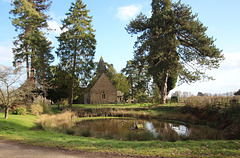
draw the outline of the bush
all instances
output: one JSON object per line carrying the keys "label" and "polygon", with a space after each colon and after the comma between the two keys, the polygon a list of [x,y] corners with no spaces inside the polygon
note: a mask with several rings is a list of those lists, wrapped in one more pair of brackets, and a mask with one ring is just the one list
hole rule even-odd
{"label": "bush", "polygon": [[15,111],[14,109],[13,114],[20,115],[24,115],[26,111],[26,108],[22,107],[18,107],[20,108],[15,108]]}
{"label": "bush", "polygon": [[37,104],[33,104],[32,106],[31,104],[31,110],[32,114],[36,116],[42,114],[43,112],[43,107],[41,105]]}
{"label": "bush", "polygon": [[87,130],[83,130],[81,133],[81,136],[86,137],[91,137],[92,136],[92,132],[90,130],[86,129]]}
{"label": "bush", "polygon": [[63,99],[62,103],[64,106],[68,106],[68,99]]}
{"label": "bush", "polygon": [[46,114],[39,117],[39,118],[36,122],[36,126],[45,130],[56,130],[63,133],[69,133],[67,134],[73,133],[72,130],[75,124],[72,121],[73,118],[75,118],[75,114],[74,112],[66,111],[65,112],[60,114],[54,115],[50,115]]}
{"label": "bush", "polygon": [[145,141],[154,140],[155,138],[154,134],[149,131],[145,131],[141,133],[131,132],[126,135],[126,139],[129,141]]}
{"label": "bush", "polygon": [[179,101],[179,97],[177,96],[172,96],[171,98],[171,102],[174,103],[178,103]]}
{"label": "bush", "polygon": [[51,111],[50,104],[51,106],[51,101],[41,96],[39,96],[34,100],[33,104],[39,105],[43,107],[43,112],[41,113],[50,113]]}

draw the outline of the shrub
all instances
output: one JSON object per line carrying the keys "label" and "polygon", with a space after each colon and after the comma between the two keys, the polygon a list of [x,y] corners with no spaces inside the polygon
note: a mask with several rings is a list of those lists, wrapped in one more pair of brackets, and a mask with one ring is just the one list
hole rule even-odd
{"label": "shrub", "polygon": [[43,112],[43,107],[41,105],[37,104],[33,104],[32,106],[31,104],[31,110],[32,114],[36,116],[42,114]]}
{"label": "shrub", "polygon": [[54,115],[50,115],[46,114],[39,117],[39,118],[36,122],[37,127],[41,128],[45,130],[56,130],[60,132],[67,133],[72,133],[72,131],[71,131],[75,124],[74,125],[72,121],[74,117],[75,119],[75,114],[74,112],[66,111],[65,112],[60,114]]}
{"label": "shrub", "polygon": [[91,137],[92,136],[92,132],[90,130],[86,129],[87,130],[83,130],[81,133],[81,136],[86,137]]}
{"label": "shrub", "polygon": [[177,96],[172,96],[171,98],[171,102],[174,103],[178,103],[179,101],[179,97]]}
{"label": "shrub", "polygon": [[63,99],[62,103],[64,106],[68,106],[68,99]]}
{"label": "shrub", "polygon": [[13,114],[20,115],[24,115],[26,111],[26,108],[22,107],[18,107],[20,108],[15,108],[13,112]]}
{"label": "shrub", "polygon": [[51,111],[50,104],[51,106],[51,101],[41,96],[39,96],[34,100],[33,104],[37,104],[43,107],[43,113],[50,113]]}
{"label": "shrub", "polygon": [[126,139],[129,141],[135,141],[135,140],[139,141],[143,141],[154,140],[155,138],[154,134],[149,131],[143,131],[145,132],[137,133],[135,132],[131,132],[126,135]]}

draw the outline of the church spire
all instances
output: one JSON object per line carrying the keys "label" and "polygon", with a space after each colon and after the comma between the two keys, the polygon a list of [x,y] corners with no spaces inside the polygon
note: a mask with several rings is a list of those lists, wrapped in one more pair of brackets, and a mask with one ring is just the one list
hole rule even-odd
{"label": "church spire", "polygon": [[102,73],[105,73],[106,75],[107,71],[103,58],[101,57],[99,62],[98,65],[98,66],[97,70],[99,75],[100,77]]}

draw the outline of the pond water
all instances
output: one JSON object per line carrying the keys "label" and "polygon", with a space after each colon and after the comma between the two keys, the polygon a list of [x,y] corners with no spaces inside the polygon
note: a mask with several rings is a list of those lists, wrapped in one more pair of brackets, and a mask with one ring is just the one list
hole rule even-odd
{"label": "pond water", "polygon": [[[156,140],[154,139],[171,141],[182,140],[187,140],[210,139],[222,139],[222,132],[215,129],[210,128],[206,126],[194,126],[165,122],[161,120],[151,119],[153,120],[135,119],[127,119],[123,118],[123,119],[112,118],[110,119],[102,119],[82,121],[76,123],[78,130],[80,134],[78,135],[86,136],[99,137],[107,139],[130,140]],[[137,125],[141,125],[144,127],[141,129],[136,129]]]}

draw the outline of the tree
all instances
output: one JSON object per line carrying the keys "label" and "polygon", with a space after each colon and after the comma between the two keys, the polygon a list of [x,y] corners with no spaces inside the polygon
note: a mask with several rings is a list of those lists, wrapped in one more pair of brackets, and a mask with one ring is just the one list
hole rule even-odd
{"label": "tree", "polygon": [[240,95],[240,88],[238,91],[233,94],[235,95]]}
{"label": "tree", "polygon": [[[146,95],[146,94],[149,89],[150,81],[151,81],[151,77],[148,72],[147,63],[142,63],[142,60],[138,60],[135,58],[137,60],[133,60],[127,61],[127,63],[126,67],[122,69],[122,73],[128,76],[128,82],[130,83],[131,87],[132,99],[139,99],[136,97],[142,97],[140,96]],[[141,94],[142,95],[137,95],[137,94]]]}
{"label": "tree", "polygon": [[[62,99],[68,98],[71,88],[69,85],[71,84],[71,74],[70,72],[65,70],[61,65],[56,65],[58,66],[53,66],[51,67],[52,79],[50,82],[51,87],[47,89],[46,89],[48,96],[47,94],[47,99],[49,99],[53,101],[55,103],[59,102]],[[81,89],[78,83],[79,83],[79,81],[78,76],[75,76],[74,79],[74,88],[75,90],[73,96],[74,96],[74,100],[78,99],[79,96],[83,95],[81,91]]]}
{"label": "tree", "polygon": [[147,61],[148,66],[148,70],[154,81],[158,86],[161,93],[161,103],[165,104],[168,93],[169,79],[172,75],[175,81],[178,76],[179,84],[186,83],[190,84],[199,80],[208,79],[214,79],[206,74],[206,70],[209,69],[218,68],[221,62],[224,58],[219,49],[214,44],[213,38],[209,38],[206,34],[207,27],[206,27],[197,19],[197,15],[193,15],[190,7],[181,3],[181,1],[172,4],[170,0],[153,0],[151,5],[152,7],[152,16],[149,18],[141,13],[127,25],[126,29],[129,34],[140,34],[135,43],[135,49],[134,54],[140,59]]}
{"label": "tree", "polygon": [[68,13],[66,13],[66,18],[62,22],[62,26],[61,28],[63,32],[57,38],[59,42],[59,47],[56,53],[61,61],[61,65],[71,72],[71,78],[72,82],[69,86],[71,87],[69,98],[69,107],[72,107],[74,88],[74,76],[79,76],[81,86],[82,85],[87,85],[86,81],[91,75],[91,71],[94,65],[93,60],[95,54],[95,50],[96,40],[94,34],[95,30],[93,30],[91,25],[92,19],[88,14],[89,10],[86,9],[86,5],[80,0],[76,0],[76,3],[72,3]]}
{"label": "tree", "polygon": [[19,33],[19,34],[14,42],[15,48],[13,49],[14,57],[14,64],[17,64],[19,62],[26,62],[27,78],[27,79],[31,79],[32,83],[34,80],[35,66],[34,64],[37,59],[35,56],[37,44],[36,46],[36,39],[37,41],[36,35],[41,35],[37,32],[41,32],[40,30],[47,27],[47,19],[49,18],[45,13],[49,8],[51,4],[51,1],[47,0],[14,0],[11,5],[14,7],[9,13],[13,15],[12,22],[13,25]]}
{"label": "tree", "polygon": [[8,117],[8,112],[9,110],[12,106],[14,102],[16,102],[19,96],[19,92],[17,88],[16,87],[17,82],[19,81],[22,74],[21,71],[21,67],[18,67],[14,70],[13,68],[0,65],[0,104],[2,104],[5,109],[5,119],[9,118]]}
{"label": "tree", "polygon": [[43,93],[43,97],[46,97],[46,89],[49,88],[50,85],[49,85],[52,78],[51,68],[50,64],[53,62],[54,58],[54,57],[51,53],[52,48],[51,45],[52,43],[49,41],[47,39],[41,32],[38,31],[34,34],[36,34],[35,40],[36,39],[35,43],[36,47],[36,51],[35,56],[37,60],[36,59],[34,63],[35,69],[35,79],[37,79],[37,82],[41,85]]}
{"label": "tree", "polygon": [[205,95],[201,92],[198,92],[197,96],[203,96]]}

